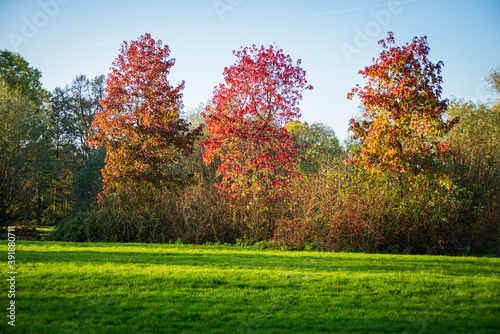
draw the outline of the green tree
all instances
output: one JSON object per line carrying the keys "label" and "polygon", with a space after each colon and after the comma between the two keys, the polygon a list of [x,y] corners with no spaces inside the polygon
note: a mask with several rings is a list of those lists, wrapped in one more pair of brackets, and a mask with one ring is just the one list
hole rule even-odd
{"label": "green tree", "polygon": [[[455,154],[446,161],[450,175],[461,190],[462,197],[465,199],[464,216],[467,223],[467,231],[471,246],[476,249],[487,250],[500,247],[500,99],[490,105],[484,104],[477,104],[460,100],[455,100],[450,103],[447,113],[448,118],[459,118],[460,122],[449,133],[447,137]],[[497,92],[500,97],[500,67],[490,73],[487,79],[490,83],[493,91]]]}
{"label": "green tree", "polygon": [[75,194],[79,194],[79,190],[72,188],[80,182],[75,182],[75,178],[86,163],[90,149],[86,139],[92,134],[91,124],[100,107],[100,101],[104,96],[105,86],[104,75],[89,79],[84,75],[78,75],[72,82],[63,89],[58,87],[54,91],[50,100],[50,108],[49,115],[51,132],[53,140],[53,148],[55,156],[55,172],[46,197],[50,204],[48,212],[56,219],[61,216],[65,216],[72,211],[74,202],[78,210],[82,208],[79,201],[83,198],[75,198]]}
{"label": "green tree", "polygon": [[101,171],[105,165],[104,160],[106,156],[106,152],[105,148],[97,148],[91,150],[84,164],[77,174],[74,181],[75,208],[80,211],[87,210],[94,208],[97,203],[97,194],[102,191],[102,173]]}
{"label": "green tree", "polygon": [[[42,86],[40,81],[41,75],[40,71],[29,66],[28,62],[18,54],[5,50],[0,53],[0,82],[3,88],[5,105],[9,105],[13,101],[8,97],[9,93],[14,100],[25,101],[20,104],[26,104],[29,100],[31,107],[23,108],[32,114],[26,117],[30,121],[29,131],[22,131],[23,137],[18,145],[24,159],[21,179],[17,179],[18,187],[25,196],[24,201],[17,208],[18,216],[23,216],[25,220],[31,220],[34,216],[39,223],[48,205],[46,194],[54,173],[54,168],[52,152],[52,131],[49,130],[50,126],[48,103],[50,95]],[[11,144],[16,146],[16,141]],[[8,113],[4,117],[10,117]]]}
{"label": "green tree", "polygon": [[[458,168],[455,170],[467,178],[473,178],[475,183],[487,188],[495,185],[500,166],[500,109],[498,105],[491,106],[456,100],[451,102],[447,114],[451,118],[459,117],[460,121],[448,136],[452,148],[455,152],[453,159],[457,164]],[[482,196],[487,196],[483,188]]]}
{"label": "green tree", "polygon": [[78,75],[73,81],[70,86],[66,88],[69,102],[69,112],[70,126],[69,133],[80,154],[82,154],[86,157],[90,151],[88,140],[93,135],[92,123],[96,115],[102,107],[100,102],[105,96],[106,81],[104,75],[99,75],[89,80],[85,75]]}
{"label": "green tree", "polygon": [[500,103],[491,106],[461,101],[452,101],[447,112],[450,117],[459,117],[460,121],[447,137],[455,154],[446,161],[450,176],[461,191],[465,204],[463,216],[466,221],[467,233],[473,248],[484,250],[499,247],[500,237]]}
{"label": "green tree", "polygon": [[301,161],[301,169],[307,171],[312,171],[317,169],[320,164],[327,164],[340,156],[342,152],[338,139],[335,134],[334,130],[326,124],[321,122],[315,122],[310,125],[306,122],[296,120],[287,124],[285,128],[296,141],[297,145],[303,147],[299,151],[306,161]]}
{"label": "green tree", "polygon": [[493,90],[498,94],[500,94],[500,65],[498,68],[494,69],[491,70],[490,74],[487,79],[487,80],[490,84]]}
{"label": "green tree", "polygon": [[51,100],[51,118],[57,147],[62,146],[71,146],[81,157],[86,158],[90,150],[88,139],[93,133],[92,127],[92,123],[96,115],[101,108],[100,102],[105,96],[105,75],[99,75],[89,80],[85,75],[77,75],[72,83],[63,89],[58,87],[54,90]]}
{"label": "green tree", "polygon": [[32,101],[37,108],[41,107],[50,97],[50,93],[43,88],[40,81],[41,77],[41,72],[37,69],[32,68],[26,60],[18,54],[7,50],[0,51],[0,78],[7,86],[12,91],[17,91],[22,95],[26,97]]}
{"label": "green tree", "polygon": [[75,170],[79,163],[82,163],[83,157],[77,154],[78,152],[73,142],[70,129],[74,126],[70,117],[69,98],[65,90],[58,87],[53,92],[50,100],[49,121],[49,127],[51,131],[52,141],[52,148],[54,156],[54,174],[48,192],[47,200],[51,202],[49,211],[55,220],[56,218],[67,214],[71,209],[73,198],[72,184]]}
{"label": "green tree", "polygon": [[35,107],[31,101],[17,93],[13,93],[5,84],[0,82],[0,220],[2,223],[2,227],[12,220],[14,216],[18,213],[24,199],[23,189],[26,187],[23,176],[26,169],[25,164],[27,160],[26,151],[23,144],[30,139],[32,132],[33,117]]}
{"label": "green tree", "polygon": [[6,83],[0,82],[0,220],[5,223],[14,219],[29,219],[33,216],[40,220],[44,207],[43,196],[46,190],[51,168],[50,142],[46,133],[46,126],[40,114],[36,113],[36,106],[29,98],[7,87]]}
{"label": "green tree", "polygon": [[[452,149],[455,153],[451,160],[451,170],[458,181],[473,186],[476,200],[480,202],[490,202],[494,196],[500,196],[500,99],[491,105],[481,104],[459,100],[453,100],[450,104],[446,114],[449,119],[458,118],[460,121],[448,135]],[[490,83],[493,90],[497,90],[500,97],[500,84],[500,68],[495,71],[492,71],[487,79]]]}

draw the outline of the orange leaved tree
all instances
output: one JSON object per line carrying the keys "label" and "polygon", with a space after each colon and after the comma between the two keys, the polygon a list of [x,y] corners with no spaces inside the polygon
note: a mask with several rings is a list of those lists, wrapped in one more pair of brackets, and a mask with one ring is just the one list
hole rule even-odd
{"label": "orange leaved tree", "polygon": [[429,48],[426,36],[419,38],[415,37],[411,43],[400,47],[390,45],[395,43],[393,33],[389,31],[389,37],[378,42],[384,49],[374,63],[359,72],[368,82],[364,87],[357,86],[347,95],[350,100],[356,94],[364,107],[364,112],[361,120],[350,119],[350,129],[360,145],[357,153],[349,162],[363,166],[367,169],[376,172],[394,172],[400,180],[403,175],[430,175],[439,171],[439,164],[442,157],[450,154],[449,145],[442,139],[458,120],[445,120],[443,116],[447,108],[448,101],[440,99],[442,91],[441,61],[434,65],[428,58]]}
{"label": "orange leaved tree", "polygon": [[169,59],[170,50],[167,45],[163,46],[161,41],[155,41],[149,34],[145,34],[135,41],[123,43],[120,53],[114,62],[107,79],[106,96],[101,102],[102,107],[93,122],[94,135],[89,139],[91,146],[105,147],[107,152],[103,174],[103,196],[123,186],[133,187],[147,183],[157,186],[165,182],[175,180],[175,175],[167,172],[165,167],[177,161],[180,152],[188,153],[192,148],[194,140],[201,130],[189,131],[187,122],[179,116],[182,105],[182,96],[181,91],[184,87],[184,82],[173,88],[168,81],[168,75],[176,59]]}
{"label": "orange leaved tree", "polygon": [[233,197],[252,194],[270,198],[284,196],[290,181],[298,177],[297,164],[298,155],[296,143],[283,126],[287,123],[300,117],[298,103],[301,99],[303,90],[312,88],[305,79],[305,72],[300,66],[300,59],[295,65],[289,56],[272,46],[268,48],[252,46],[232,52],[238,58],[234,65],[224,69],[225,83],[214,88],[213,108],[206,108],[204,117],[208,132],[208,139],[203,142],[205,148],[204,159],[206,164],[220,157],[218,172],[221,181],[216,185]]}

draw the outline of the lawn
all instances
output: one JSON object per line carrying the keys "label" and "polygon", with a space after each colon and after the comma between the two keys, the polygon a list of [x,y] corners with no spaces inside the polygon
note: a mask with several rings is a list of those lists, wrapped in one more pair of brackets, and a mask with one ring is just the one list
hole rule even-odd
{"label": "lawn", "polygon": [[[500,258],[394,255],[378,254],[309,252],[262,250],[249,247],[140,244],[76,243],[16,241],[16,332],[7,322],[5,315],[0,323],[0,332],[39,333],[263,333],[476,333],[500,333]],[[2,308],[6,314],[8,281],[1,284]],[[4,278],[8,269],[4,260]],[[2,249],[8,248],[3,240]]]}

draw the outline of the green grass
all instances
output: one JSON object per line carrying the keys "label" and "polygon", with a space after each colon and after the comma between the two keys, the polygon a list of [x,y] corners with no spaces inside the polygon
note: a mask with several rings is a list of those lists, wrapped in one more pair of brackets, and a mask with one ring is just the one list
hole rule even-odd
{"label": "green grass", "polygon": [[55,226],[51,226],[39,227],[37,225],[36,230],[38,231],[47,233],[52,232],[53,232],[57,229],[56,228]]}
{"label": "green grass", "polygon": [[[16,246],[16,332],[25,333],[269,333],[498,333],[500,328],[500,258],[391,255],[352,253],[292,252],[225,246],[201,246],[179,245],[36,242],[17,241]],[[2,309],[7,308],[7,282],[1,283]],[[0,327],[8,333],[12,330],[3,314]],[[4,278],[7,271],[5,259]],[[6,249],[5,240],[1,246]]]}

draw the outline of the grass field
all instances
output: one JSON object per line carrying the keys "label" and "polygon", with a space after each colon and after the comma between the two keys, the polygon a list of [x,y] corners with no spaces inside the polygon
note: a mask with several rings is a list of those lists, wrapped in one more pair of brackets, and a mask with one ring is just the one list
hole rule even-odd
{"label": "grass field", "polygon": [[[7,324],[7,280],[1,286],[3,316],[0,325],[0,332],[39,333],[269,333],[496,333],[500,332],[500,258],[391,255],[351,253],[296,252],[255,249],[248,247],[176,245],[36,242],[16,241],[16,330]],[[5,254],[4,277],[8,270]],[[1,247],[7,248],[5,240]]]}

